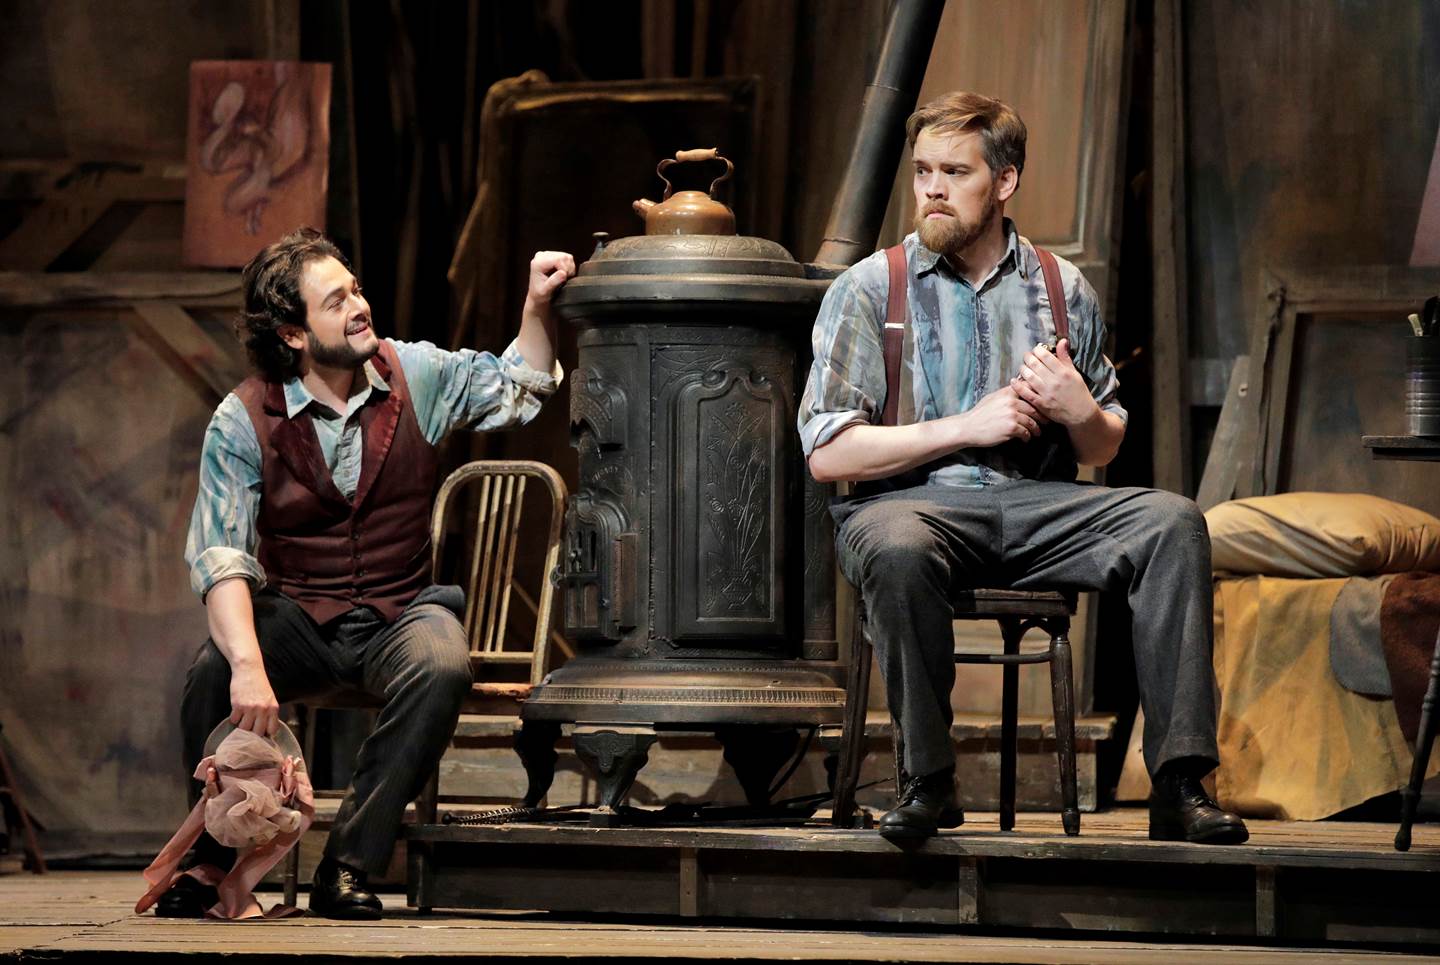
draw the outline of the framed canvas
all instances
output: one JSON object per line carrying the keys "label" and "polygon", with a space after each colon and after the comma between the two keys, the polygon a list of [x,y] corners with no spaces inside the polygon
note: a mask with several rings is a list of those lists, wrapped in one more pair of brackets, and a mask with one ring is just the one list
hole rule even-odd
{"label": "framed canvas", "polygon": [[285,61],[197,61],[191,65],[183,253],[185,264],[212,267],[241,267],[261,248],[303,225],[324,230],[328,183],[331,65]]}

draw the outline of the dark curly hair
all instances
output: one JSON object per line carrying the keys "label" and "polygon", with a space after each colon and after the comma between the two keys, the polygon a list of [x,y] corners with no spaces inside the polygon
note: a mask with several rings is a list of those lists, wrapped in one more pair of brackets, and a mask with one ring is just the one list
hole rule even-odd
{"label": "dark curly hair", "polygon": [[242,270],[244,306],[235,323],[236,333],[245,346],[252,365],[268,381],[283,381],[296,374],[298,354],[280,339],[277,329],[286,324],[307,328],[307,308],[300,292],[300,278],[307,263],[326,257],[333,257],[350,270],[349,262],[334,244],[319,231],[310,227],[302,227],[259,251]]}

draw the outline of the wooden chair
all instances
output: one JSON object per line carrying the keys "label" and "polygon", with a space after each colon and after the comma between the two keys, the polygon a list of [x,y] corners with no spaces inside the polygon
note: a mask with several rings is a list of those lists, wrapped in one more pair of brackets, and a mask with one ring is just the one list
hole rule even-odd
{"label": "wooden chair", "polygon": [[[460,466],[445,479],[437,494],[431,520],[432,563],[437,583],[442,573],[453,572],[466,591],[465,627],[475,681],[461,713],[518,715],[519,704],[545,675],[552,637],[552,614],[562,530],[568,494],[564,481],[552,467],[539,462],[520,460],[479,460]],[[514,579],[526,496],[532,485],[539,486],[549,510],[544,521],[544,551],[538,591],[533,597]],[[314,749],[313,712],[319,709],[380,708],[382,701],[357,692],[294,705],[294,729],[309,761]],[[534,630],[527,649],[515,648],[508,630],[514,601],[534,615]],[[450,561],[445,556],[455,517],[473,505],[474,527],[456,560]],[[416,823],[435,823],[438,809],[438,768],[416,800]],[[293,905],[297,896],[299,848],[289,853],[283,883],[286,903]],[[343,797],[344,790],[316,790],[316,797]]]}
{"label": "wooden chair", "polygon": [[[1014,828],[1018,715],[1018,667],[1022,664],[1048,663],[1050,667],[1062,804],[1062,825],[1067,835],[1078,835],[1080,823],[1076,777],[1073,684],[1068,630],[1077,603],[1073,593],[1016,591],[1004,589],[978,589],[961,592],[953,600],[955,620],[997,620],[1003,637],[1003,653],[955,652],[955,663],[996,664],[1003,666],[1002,691],[1000,829],[1008,831]],[[854,797],[863,758],[864,730],[872,653],[863,603],[857,590],[857,605],[847,683],[847,702],[837,767],[832,825],[853,827],[855,811]],[[1021,652],[1020,642],[1029,629],[1042,628],[1050,637],[1047,649]],[[896,750],[897,772],[902,757],[899,728],[892,720],[892,738]]]}
{"label": "wooden chair", "polygon": [[1419,801],[1431,752],[1440,724],[1440,634],[1437,634],[1426,692],[1423,698],[1410,779],[1407,785],[1400,790],[1402,807],[1401,822],[1394,841],[1394,848],[1399,851],[1408,851],[1411,843],[1412,826]]}
{"label": "wooden chair", "polygon": [[[465,713],[479,713],[499,699],[512,712],[545,674],[552,634],[551,625],[563,522],[568,494],[564,481],[554,469],[543,463],[519,460],[480,460],[463,465],[446,478],[438,493],[432,520],[432,547],[436,573],[441,572],[450,520],[467,490],[477,490],[475,531],[458,566],[466,591],[465,623],[476,680]],[[538,594],[533,598],[515,579],[515,565],[520,541],[525,493],[532,482],[544,488],[549,510]],[[535,616],[534,630],[528,649],[506,648],[512,599]],[[486,676],[505,667],[520,667],[520,680],[486,680]]]}

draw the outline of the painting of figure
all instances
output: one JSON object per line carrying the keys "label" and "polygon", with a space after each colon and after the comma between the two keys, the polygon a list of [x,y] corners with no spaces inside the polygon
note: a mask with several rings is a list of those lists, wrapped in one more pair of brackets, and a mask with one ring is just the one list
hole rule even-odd
{"label": "painting of figure", "polygon": [[187,147],[187,180],[183,250],[186,264],[209,267],[241,267],[256,251],[302,224],[324,229],[328,166],[331,69],[329,64],[258,61],[200,61],[191,63]]}

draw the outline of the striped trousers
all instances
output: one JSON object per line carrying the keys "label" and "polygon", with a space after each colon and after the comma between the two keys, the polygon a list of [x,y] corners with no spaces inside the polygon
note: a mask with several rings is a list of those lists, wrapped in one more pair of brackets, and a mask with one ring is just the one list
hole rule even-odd
{"label": "striped trousers", "polygon": [[[350,786],[339,810],[324,855],[372,874],[382,874],[389,864],[406,805],[418,795],[452,738],[461,706],[472,682],[466,638],[457,613],[464,603],[458,586],[434,586],[422,592],[393,623],[387,623],[373,610],[362,606],[319,626],[295,601],[273,590],[263,590],[253,597],[256,629],[268,678],[280,703],[346,692],[362,692],[384,700],[375,728],[359,749]],[[184,762],[193,805],[202,788],[189,778],[200,761],[208,733],[231,713],[229,663],[210,639],[204,642],[189,670],[181,705]],[[234,853],[204,835],[196,847],[195,861],[229,867]]]}

